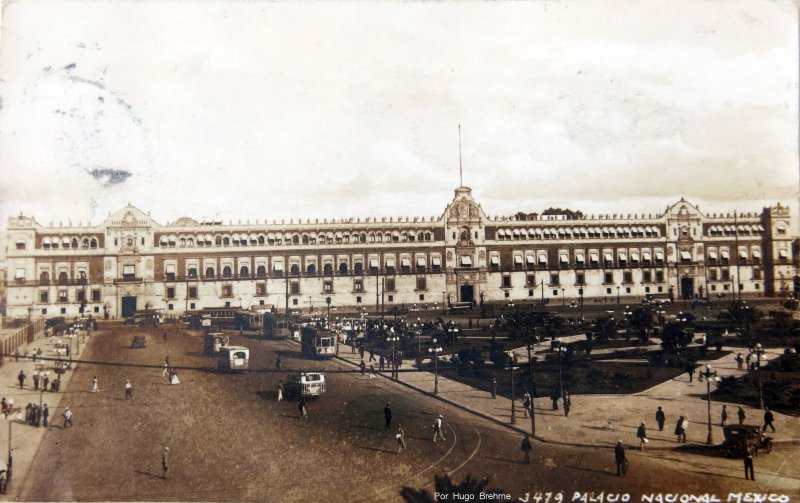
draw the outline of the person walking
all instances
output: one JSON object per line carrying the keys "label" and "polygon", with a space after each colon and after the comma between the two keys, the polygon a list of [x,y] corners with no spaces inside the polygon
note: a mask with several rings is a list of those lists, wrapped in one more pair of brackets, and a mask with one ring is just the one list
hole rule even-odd
{"label": "person walking", "polygon": [[379,358],[379,369],[380,371],[384,371],[385,369],[385,359],[383,355],[381,354]]}
{"label": "person walking", "polygon": [[27,378],[27,377],[24,372],[24,370],[20,370],[20,372],[18,376],[19,385],[20,389],[22,389],[24,385],[24,383]]}
{"label": "person walking", "polygon": [[496,399],[497,393],[497,381],[495,377],[493,377],[492,380],[492,385],[491,394],[493,399]]}
{"label": "person walking", "polygon": [[406,448],[405,438],[404,440],[405,435],[401,425],[398,425],[396,436],[397,447],[398,447],[397,454],[403,453]]}
{"label": "person walking", "polygon": [[49,371],[46,371],[42,380],[42,387],[43,391],[49,391],[50,380],[49,375]]}
{"label": "person walking", "polygon": [[34,370],[32,374],[34,385],[34,390],[37,391],[39,390],[40,376],[40,374],[38,370]]}
{"label": "person walking", "polygon": [[691,383],[693,382],[693,378],[695,371],[694,365],[691,362],[687,364],[686,370],[689,377],[689,382]]}
{"label": "person walking", "polygon": [[565,417],[568,417],[571,407],[571,397],[568,392],[564,392],[563,401],[563,405],[564,413]]}
{"label": "person walking", "polygon": [[741,406],[739,406],[738,409],[737,413],[738,419],[740,425],[744,424],[744,421],[746,417],[745,411],[743,410]]}
{"label": "person walking", "polygon": [[126,380],[125,387],[124,385],[125,393],[125,398],[126,400],[130,399],[133,399],[133,387],[130,381],[131,380]]}
{"label": "person walking", "polygon": [[644,451],[645,444],[649,442],[647,438],[646,427],[643,421],[639,426],[637,430],[637,438],[639,438],[640,444],[640,450]]}
{"label": "person walking", "polygon": [[162,454],[162,479],[166,479],[168,474],[169,468],[169,451],[170,451],[169,447],[164,447]]}
{"label": "person walking", "polygon": [[433,442],[436,442],[438,436],[443,441],[445,441],[442,431],[442,421],[443,417],[440,413],[435,420],[432,426],[433,432]]}
{"label": "person walking", "polygon": [[617,475],[621,476],[627,473],[627,462],[624,447],[621,440],[619,440],[614,450],[616,464],[617,470]]}
{"label": "person walking", "polygon": [[663,411],[661,406],[659,406],[655,414],[655,419],[658,425],[659,431],[663,431],[664,424],[666,419],[664,411]]}
{"label": "person walking", "polygon": [[765,432],[768,426],[769,426],[774,434],[775,428],[773,424],[774,416],[772,412],[766,406],[765,408],[764,419],[764,423],[762,429],[762,433]]}
{"label": "person walking", "polygon": [[284,389],[282,381],[280,381],[278,385],[277,397],[277,401],[279,402],[283,400],[283,397]]}
{"label": "person walking", "polygon": [[92,381],[92,385],[91,392],[96,393],[98,392],[98,389],[99,381],[97,377],[98,376],[94,376]]}
{"label": "person walking", "polygon": [[532,405],[530,393],[526,392],[524,395],[522,404],[523,406],[524,414],[525,418],[526,418],[530,417],[531,409]]}
{"label": "person walking", "polygon": [[72,411],[68,408],[70,407],[65,407],[64,414],[63,412],[64,424],[64,428],[67,428],[68,425],[73,427],[73,416]]}
{"label": "person walking", "polygon": [[49,427],[49,409],[47,404],[45,402],[42,413],[43,419],[43,423],[44,427]]}
{"label": "person walking", "polygon": [[722,408],[721,415],[721,426],[725,427],[727,422],[728,416],[727,409],[725,404],[724,403]]}
{"label": "person walking", "polygon": [[738,353],[736,357],[737,367],[738,370],[742,370],[743,366],[743,361],[744,361],[741,353]]}
{"label": "person walking", "polygon": [[742,455],[745,475],[745,479],[755,481],[754,472],[754,455],[752,450],[748,446],[745,441],[742,445]]}
{"label": "person walking", "polygon": [[275,365],[277,370],[281,370],[282,368],[282,359],[280,354],[279,353],[276,357],[276,361]]}
{"label": "person walking", "polygon": [[305,398],[301,396],[299,401],[298,408],[300,415],[301,418],[307,418],[307,411]]}
{"label": "person walking", "polygon": [[170,373],[170,369],[169,364],[166,360],[163,364],[163,368],[162,377],[166,376],[169,377]]}
{"label": "person walking", "polygon": [[532,445],[528,434],[526,432],[521,444],[521,449],[524,455],[524,464],[530,464],[530,454],[532,450]]}
{"label": "person walking", "polygon": [[374,365],[370,365],[369,368],[369,378],[372,379],[376,378],[375,369],[374,370]]}
{"label": "person walking", "polygon": [[386,431],[389,431],[391,427],[392,417],[392,411],[389,403],[388,402],[384,408],[385,426]]}
{"label": "person walking", "polygon": [[684,416],[680,416],[676,424],[675,430],[675,434],[677,437],[677,442],[680,443],[685,440],[685,430],[683,426],[684,422]]}
{"label": "person walking", "polygon": [[359,366],[360,367],[360,371],[362,378],[365,374],[366,370],[366,365],[362,359]]}
{"label": "person walking", "polygon": [[32,403],[28,403],[26,407],[26,424],[31,425],[32,423],[32,419],[33,415],[32,413],[33,409],[33,405]]}

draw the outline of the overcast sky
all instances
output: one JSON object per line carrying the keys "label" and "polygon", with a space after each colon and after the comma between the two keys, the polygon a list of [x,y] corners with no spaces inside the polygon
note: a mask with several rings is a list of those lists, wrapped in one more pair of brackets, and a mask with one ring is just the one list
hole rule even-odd
{"label": "overcast sky", "polygon": [[798,209],[798,26],[796,5],[790,1],[440,2],[124,2],[107,0],[43,2],[5,2],[2,21],[0,140],[0,219],[22,212],[41,222],[99,222],[129,201],[163,224],[182,216],[225,220],[440,215],[459,183],[458,124],[462,129],[464,180],[489,216],[561,206],[589,213],[659,212],[683,195],[706,211],[756,210],[779,201]]}

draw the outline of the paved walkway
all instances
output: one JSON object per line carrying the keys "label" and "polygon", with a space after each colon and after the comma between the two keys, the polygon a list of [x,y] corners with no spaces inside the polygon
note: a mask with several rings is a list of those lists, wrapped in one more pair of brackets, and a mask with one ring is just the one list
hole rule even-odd
{"label": "paved walkway", "polygon": [[[639,393],[628,395],[572,395],[570,417],[564,417],[560,400],[558,411],[552,411],[552,401],[547,397],[535,398],[536,439],[546,442],[581,446],[614,446],[619,439],[628,445],[639,445],[635,430],[645,421],[650,442],[646,449],[672,449],[678,446],[674,432],[677,419],[682,415],[689,419],[687,442],[705,444],[707,439],[708,406],[706,398],[707,383],[698,381],[696,373],[692,383],[686,373]],[[511,424],[511,400],[499,395],[493,400],[491,394],[439,375],[437,397],[460,408],[522,432],[531,432],[531,419],[525,419],[521,399],[516,400],[516,424]],[[800,420],[775,412],[776,433],[768,433],[778,442],[787,441],[800,442]],[[434,385],[434,374],[426,371],[402,372],[411,368],[404,364],[399,375],[399,383],[433,395]],[[741,375],[745,370],[738,370],[735,358],[737,352],[747,353],[744,348],[724,347],[732,352],[718,360],[698,361],[702,365],[711,364],[718,376]],[[722,403],[711,400],[712,435],[715,443],[721,443],[724,439],[720,419]],[[340,345],[339,359],[358,367],[361,359],[358,353],[352,353],[349,345]],[[746,424],[763,424],[763,411],[744,405]],[[667,415],[664,430],[658,431],[654,413],[660,405]],[[738,405],[728,404],[728,424],[736,424]],[[527,360],[527,349],[516,350],[520,363]],[[551,346],[549,342],[536,344],[536,352],[544,351]],[[767,357],[770,361],[781,353],[777,350],[768,350]],[[382,375],[388,379],[392,373],[388,368]],[[377,369],[377,362],[364,361],[368,366],[373,363]]]}
{"label": "paved walkway", "polygon": [[[14,400],[14,408],[21,408],[21,413],[12,414],[7,419],[0,415],[0,443],[3,447],[0,451],[0,459],[7,460],[10,439],[13,460],[12,477],[5,495],[0,496],[1,501],[14,501],[20,492],[45,433],[49,428],[31,426],[25,423],[25,409],[28,403],[48,404],[50,423],[63,424],[63,407],[69,405],[63,403],[63,393],[35,391],[32,376],[35,369],[43,368],[50,371],[51,383],[57,376],[54,370],[59,357],[53,353],[54,346],[50,340],[39,335],[30,343],[19,348],[20,356],[17,362],[13,356],[5,358],[0,371],[0,397]],[[73,339],[72,369],[62,375],[60,390],[65,390],[76,367],[76,360],[80,358],[77,341]],[[18,375],[22,369],[27,376],[23,389],[19,388]],[[43,357],[34,362],[31,357],[24,357],[25,353],[31,355],[41,348]],[[80,351],[93,336],[85,337],[80,336]],[[62,342],[69,343],[70,339],[61,337]],[[62,356],[62,362],[68,359]]]}

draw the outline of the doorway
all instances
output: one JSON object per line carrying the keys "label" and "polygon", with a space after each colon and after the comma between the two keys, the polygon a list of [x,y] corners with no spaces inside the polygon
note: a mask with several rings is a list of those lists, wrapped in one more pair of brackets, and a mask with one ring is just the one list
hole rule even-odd
{"label": "doorway", "polygon": [[134,317],[137,305],[137,296],[123,296],[121,299],[121,309],[122,311],[121,316],[124,318]]}
{"label": "doorway", "polygon": [[681,279],[681,295],[684,300],[689,300],[693,298],[694,286],[693,287],[694,282],[692,277],[685,277]]}
{"label": "doorway", "polygon": [[460,302],[465,302],[474,303],[474,289],[473,285],[461,285],[460,290]]}

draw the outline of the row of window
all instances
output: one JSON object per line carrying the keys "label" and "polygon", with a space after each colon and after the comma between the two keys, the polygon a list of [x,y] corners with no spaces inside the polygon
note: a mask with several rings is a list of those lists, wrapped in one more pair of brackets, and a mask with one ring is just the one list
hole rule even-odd
{"label": "row of window", "polygon": [[[95,303],[102,302],[101,290],[91,290],[89,299],[87,299],[87,292],[84,290],[77,290],[75,293],[75,302],[79,302],[90,301]],[[70,303],[69,292],[66,290],[58,290],[56,294],[56,301],[59,303]],[[39,302],[45,304],[50,302],[50,294],[49,290],[39,290]]]}
{"label": "row of window", "polygon": [[181,236],[170,235],[160,237],[158,244],[162,247],[177,247],[240,246],[264,246],[341,244],[398,243],[402,242],[433,241],[434,235],[432,231],[393,231],[391,232],[364,232],[360,233],[336,232],[303,233],[257,234],[241,234]]}
{"label": "row of window", "polygon": [[518,240],[577,239],[608,239],[631,238],[647,238],[660,237],[662,231],[656,226],[637,227],[556,227],[534,228],[502,228],[496,230],[495,237],[497,241]]}

